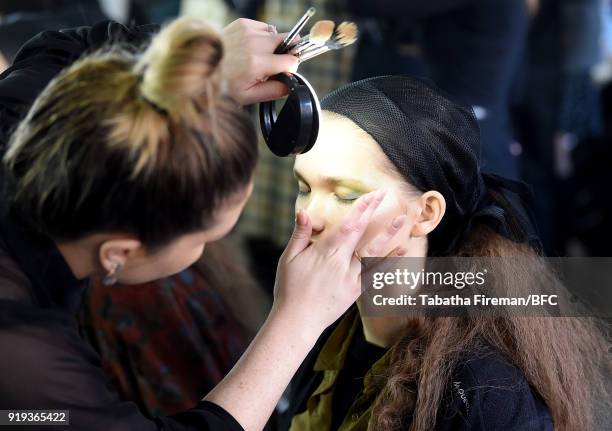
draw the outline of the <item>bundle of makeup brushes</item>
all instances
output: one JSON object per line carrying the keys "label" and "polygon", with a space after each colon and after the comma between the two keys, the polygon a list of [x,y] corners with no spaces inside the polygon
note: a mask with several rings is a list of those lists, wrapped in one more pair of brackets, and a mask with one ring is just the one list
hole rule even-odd
{"label": "bundle of makeup brushes", "polygon": [[308,35],[303,38],[297,43],[293,43],[294,40],[309,19],[315,14],[315,8],[310,8],[289,33],[281,45],[277,48],[276,53],[288,53],[297,56],[301,62],[311,59],[321,54],[334,50],[340,49],[352,44],[357,40],[358,32],[357,26],[352,22],[344,22],[337,24],[329,20],[325,20],[317,21],[312,27]]}

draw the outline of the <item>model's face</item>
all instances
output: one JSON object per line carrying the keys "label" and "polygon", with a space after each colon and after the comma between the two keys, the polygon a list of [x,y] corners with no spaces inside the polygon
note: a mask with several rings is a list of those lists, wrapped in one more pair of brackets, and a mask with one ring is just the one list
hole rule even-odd
{"label": "model's face", "polygon": [[390,163],[379,146],[372,137],[359,128],[351,121],[324,111],[322,117],[318,140],[310,152],[296,157],[294,170],[299,186],[299,194],[296,201],[296,212],[300,209],[304,210],[311,219],[313,227],[313,241],[317,240],[321,233],[340,222],[357,199],[362,195],[377,189],[386,189],[387,193],[359,245],[358,250],[385,230],[397,216],[404,214],[408,217],[403,227],[385,252],[384,256],[399,246],[409,248],[412,227],[418,214],[417,203],[420,193],[411,189],[403,178],[388,168]]}

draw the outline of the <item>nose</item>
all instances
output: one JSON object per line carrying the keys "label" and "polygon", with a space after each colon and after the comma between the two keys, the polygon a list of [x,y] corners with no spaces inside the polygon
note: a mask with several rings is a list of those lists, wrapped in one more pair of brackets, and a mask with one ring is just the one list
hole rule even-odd
{"label": "nose", "polygon": [[304,208],[304,210],[308,215],[311,221],[312,228],[312,232],[313,236],[321,234],[324,230],[326,225],[325,209],[324,204],[324,199],[321,197],[313,196]]}

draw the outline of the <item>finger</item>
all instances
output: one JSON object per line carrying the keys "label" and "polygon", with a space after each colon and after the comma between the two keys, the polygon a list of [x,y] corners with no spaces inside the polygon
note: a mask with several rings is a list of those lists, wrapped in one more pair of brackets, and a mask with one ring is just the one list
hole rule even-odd
{"label": "finger", "polygon": [[274,80],[259,83],[244,91],[240,94],[238,102],[243,105],[247,105],[259,102],[274,100],[284,97],[288,94],[288,89],[285,84]]}
{"label": "finger", "polygon": [[[276,48],[283,42],[288,33],[277,34],[273,34],[266,30],[265,34],[258,32],[257,36],[252,36],[250,39],[249,44],[255,52],[269,54],[273,53]],[[300,37],[296,36],[295,40],[298,40]]]}
{"label": "finger", "polygon": [[386,256],[389,257],[401,257],[405,256],[408,250],[404,247],[399,246]]}
{"label": "finger", "polygon": [[255,70],[251,71],[251,75],[261,78],[267,77],[285,72],[296,72],[299,65],[299,60],[296,56],[289,54],[270,54],[258,53],[256,56],[253,66]]}
{"label": "finger", "polygon": [[285,250],[284,255],[287,262],[291,261],[309,245],[312,231],[312,227],[310,219],[304,211],[299,210],[296,219],[295,227],[292,235]]}
{"label": "finger", "polygon": [[342,223],[328,236],[320,240],[321,247],[325,247],[332,251],[341,253],[348,258],[354,253],[358,243],[361,239],[368,225],[372,215],[384,198],[385,194],[384,189],[379,191],[370,193],[360,198],[356,203]]}
{"label": "finger", "polygon": [[362,258],[367,257],[381,257],[384,250],[386,250],[389,244],[405,224],[407,217],[406,215],[400,215],[393,220],[386,228],[385,231],[369,243],[364,246],[359,252],[359,254]]}
{"label": "finger", "polygon": [[404,246],[399,246],[391,251],[385,256],[370,258],[366,260],[361,260],[361,270],[362,274],[366,272],[370,273],[376,271],[388,272],[390,270],[392,271],[396,262],[387,259],[406,256],[407,250]]}
{"label": "finger", "polygon": [[228,25],[226,29],[236,26],[243,27],[241,28],[257,31],[268,31],[268,23],[263,22],[246,18],[238,18]]}

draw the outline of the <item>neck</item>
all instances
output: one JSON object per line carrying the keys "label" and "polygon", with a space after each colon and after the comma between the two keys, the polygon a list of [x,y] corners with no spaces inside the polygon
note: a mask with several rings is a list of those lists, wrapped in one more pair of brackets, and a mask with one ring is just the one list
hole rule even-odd
{"label": "neck", "polygon": [[[362,300],[361,298],[356,302],[360,311],[360,316],[366,341],[377,346],[385,348],[390,348],[403,337],[405,328],[410,318],[411,317],[386,316],[382,317],[372,316],[364,316],[362,312]],[[422,259],[423,263],[425,262],[428,248],[426,238],[412,238],[410,244],[406,247],[408,251],[403,257],[416,258]],[[391,292],[387,290],[387,295]]]}
{"label": "neck", "polygon": [[376,346],[384,348],[389,348],[391,347],[402,338],[404,329],[407,323],[407,318],[401,317],[372,317],[364,316],[360,311],[360,316],[362,323],[364,336],[367,342]]}

